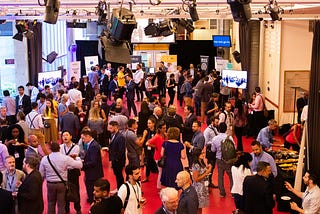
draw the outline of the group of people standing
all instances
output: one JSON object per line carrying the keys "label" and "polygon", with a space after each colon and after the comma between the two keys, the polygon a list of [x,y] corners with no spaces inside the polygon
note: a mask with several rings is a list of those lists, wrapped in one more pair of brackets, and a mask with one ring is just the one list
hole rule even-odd
{"label": "group of people standing", "polygon": [[[238,210],[245,210],[249,213],[258,213],[252,209],[251,201],[257,193],[251,179],[244,177],[257,173],[257,179],[261,179],[261,190],[266,197],[272,196],[272,178],[277,176],[274,160],[264,151],[272,145],[272,132],[278,124],[272,119],[267,126],[263,111],[265,107],[265,99],[258,86],[255,90],[255,98],[248,103],[236,96],[234,103],[221,94],[219,72],[206,73],[192,67],[184,70],[180,67],[166,79],[167,69],[161,61],[161,65],[155,75],[146,74],[139,63],[134,73],[120,65],[117,70],[111,68],[111,63],[101,68],[94,65],[88,75],[81,78],[79,83],[73,76],[68,87],[64,87],[62,80],[53,90],[46,86],[44,91],[36,93],[38,89],[30,83],[27,84],[30,96],[26,95],[23,86],[18,87],[19,93],[14,101],[8,91],[4,91],[4,99],[0,114],[1,130],[1,149],[0,170],[9,170],[9,162],[14,159],[17,170],[25,169],[26,177],[12,190],[12,196],[18,195],[18,210],[24,214],[28,209],[24,206],[33,205],[38,209],[35,213],[43,213],[42,188],[42,178],[47,180],[48,213],[54,213],[58,204],[58,213],[70,212],[70,202],[65,199],[66,181],[73,183],[80,194],[79,183],[80,169],[84,170],[87,202],[91,204],[91,213],[127,213],[141,213],[146,201],[142,196],[141,183],[154,182],[160,193],[163,205],[156,213],[202,213],[202,208],[209,207],[209,188],[218,188],[222,198],[227,195],[224,185],[224,172],[229,176],[231,192]],[[102,165],[101,150],[108,151],[112,169],[116,178],[117,188],[111,191],[109,182],[104,177]],[[229,163],[224,160],[221,145],[226,138],[230,139],[240,153],[236,162]],[[28,178],[33,174],[32,188],[39,188],[37,197],[23,205],[19,202],[19,197],[30,197],[23,194],[23,186],[28,184]],[[242,136],[251,120],[252,135],[258,138],[252,142],[252,154],[243,153]],[[174,104],[175,93],[183,109],[183,115],[179,115]],[[212,176],[216,165],[218,169],[218,187],[213,183]],[[81,213],[80,198],[73,203],[76,212]],[[263,205],[268,211],[272,210],[272,202],[267,199]],[[150,173],[159,173],[156,181],[149,180]],[[179,187],[183,189],[178,201],[176,192]],[[24,152],[30,150],[36,153],[29,156]],[[166,104],[166,89],[169,96],[169,105]],[[145,168],[143,177],[141,181],[141,167]],[[202,123],[207,123],[207,127],[202,131]],[[126,174],[126,180],[123,175],[123,169]],[[134,117],[130,116],[132,109]],[[237,141],[232,139],[236,135]],[[250,111],[253,115],[250,120]]]}

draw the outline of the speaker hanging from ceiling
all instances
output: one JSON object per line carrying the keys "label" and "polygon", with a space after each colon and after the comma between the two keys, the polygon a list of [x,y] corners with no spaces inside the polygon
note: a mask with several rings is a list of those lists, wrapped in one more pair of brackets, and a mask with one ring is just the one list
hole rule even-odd
{"label": "speaker hanging from ceiling", "polygon": [[227,2],[230,6],[230,7],[234,21],[238,22],[243,21],[248,21],[252,16],[250,4],[251,0],[227,0]]}
{"label": "speaker hanging from ceiling", "polygon": [[46,6],[44,18],[44,22],[51,24],[56,24],[57,20],[58,20],[59,12],[60,2],[57,0],[46,0],[45,3]]}
{"label": "speaker hanging from ceiling", "polygon": [[234,60],[238,63],[242,62],[241,61],[241,57],[240,52],[236,51],[235,51],[232,53]]}

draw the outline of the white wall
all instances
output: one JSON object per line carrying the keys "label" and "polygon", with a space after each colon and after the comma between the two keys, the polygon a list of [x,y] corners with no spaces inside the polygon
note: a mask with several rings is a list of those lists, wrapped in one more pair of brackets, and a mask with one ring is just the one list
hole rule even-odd
{"label": "white wall", "polygon": [[[283,113],[284,89],[284,71],[293,70],[310,70],[311,66],[312,43],[313,37],[313,33],[309,31],[309,20],[303,20],[299,21],[295,20],[296,21],[281,21],[282,28],[281,37],[281,50],[283,50],[281,53],[280,79],[280,85],[281,85],[279,93],[280,95],[280,112],[282,112],[279,116],[280,123],[292,123],[293,119],[293,113]],[[294,116],[297,117],[297,112]]]}

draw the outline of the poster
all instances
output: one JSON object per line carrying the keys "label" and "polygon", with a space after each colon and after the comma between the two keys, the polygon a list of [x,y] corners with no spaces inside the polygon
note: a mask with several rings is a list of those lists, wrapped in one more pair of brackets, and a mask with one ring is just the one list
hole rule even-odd
{"label": "poster", "polygon": [[228,60],[224,60],[223,58],[219,57],[215,57],[215,67],[216,71],[220,71],[220,72],[225,69],[229,67],[227,66],[229,62]]}
{"label": "poster", "polygon": [[207,72],[208,72],[209,58],[209,56],[200,55],[200,62],[201,70]]}
{"label": "poster", "polygon": [[70,82],[71,78],[72,77],[76,77],[76,79],[78,82],[81,76],[81,63],[80,61],[76,61],[74,62],[70,62],[70,66],[69,67],[70,69],[68,75],[68,79]]}
{"label": "poster", "polygon": [[168,68],[168,73],[172,73],[172,72],[176,71],[177,67],[177,55],[162,55],[161,57],[161,61],[163,61],[165,66]]}
{"label": "poster", "polygon": [[90,70],[91,72],[91,67],[96,65],[99,64],[98,56],[87,56],[85,57],[84,58],[85,63],[86,75],[87,75]]}
{"label": "poster", "polygon": [[45,89],[43,88],[47,85],[49,85],[51,89],[52,88],[58,83],[58,81],[61,77],[61,70],[56,70],[58,71],[51,71],[38,73],[38,86],[39,90]]}

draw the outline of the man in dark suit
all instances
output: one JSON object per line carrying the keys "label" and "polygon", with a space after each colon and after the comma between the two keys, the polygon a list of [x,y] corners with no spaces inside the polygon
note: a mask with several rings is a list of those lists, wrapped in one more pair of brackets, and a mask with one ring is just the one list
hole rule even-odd
{"label": "man in dark suit", "polygon": [[28,138],[28,147],[25,154],[25,157],[30,157],[32,156],[38,158],[40,161],[42,157],[43,156],[39,153],[38,149],[39,143],[38,139],[36,135],[29,135]]}
{"label": "man in dark suit", "polygon": [[106,73],[106,69],[104,66],[101,70],[101,75],[102,73],[100,80],[100,93],[104,95],[108,96],[108,91],[109,81],[109,77]]}
{"label": "man in dark suit", "polygon": [[133,80],[133,77],[131,73],[130,73],[126,75],[126,77],[128,82],[126,86],[126,91],[127,103],[127,107],[129,114],[130,117],[131,113],[131,108],[133,111],[136,118],[137,115],[137,110],[134,101],[135,93],[134,95],[135,87],[136,86]]}
{"label": "man in dark suit", "polygon": [[93,201],[94,182],[98,179],[103,177],[104,176],[103,172],[101,156],[100,149],[101,149],[99,144],[93,139],[92,135],[92,131],[88,129],[84,129],[81,133],[81,137],[83,142],[88,145],[87,146],[87,150],[84,157],[83,165],[83,169],[85,173],[85,184],[87,192],[88,197],[87,202],[91,204]]}
{"label": "man in dark suit", "polygon": [[179,199],[178,192],[175,188],[170,187],[166,187],[160,191],[160,197],[162,202],[162,206],[154,213],[157,214],[163,214],[172,213],[176,213],[178,206]]}
{"label": "man in dark suit", "polygon": [[197,121],[197,118],[195,114],[194,113],[194,108],[192,106],[188,106],[188,105],[184,107],[184,115],[186,116],[185,121],[183,126],[182,135],[183,142],[187,141],[191,142],[193,136],[192,125],[194,121]]}
{"label": "man in dark suit", "polygon": [[119,90],[117,81],[118,77],[116,73],[113,77],[113,79],[114,80],[110,81],[109,86],[108,88],[111,93],[111,96],[114,96],[114,100],[115,100],[119,97],[117,95]]}
{"label": "man in dark suit", "polygon": [[[0,207],[1,213],[7,213],[9,214],[14,213],[14,201],[11,192],[1,188],[1,185],[0,187]],[[0,184],[2,183],[3,179],[3,175],[4,174],[0,173]]]}
{"label": "man in dark suit", "polygon": [[39,159],[33,156],[29,156],[31,157],[26,157],[23,163],[23,168],[27,175],[25,179],[19,188],[18,195],[17,194],[18,202],[18,207],[20,214],[27,214],[31,213],[36,214],[42,214],[43,212],[44,206],[42,194],[42,183],[43,181],[41,175],[37,169],[36,169],[39,164]]}
{"label": "man in dark suit", "polygon": [[74,104],[70,104],[68,107],[68,112],[62,116],[61,120],[60,121],[60,125],[61,131],[68,131],[73,137],[72,141],[75,142],[76,142],[76,137],[80,128],[80,125],[78,117],[74,114],[75,109],[75,105]]}
{"label": "man in dark suit", "polygon": [[125,165],[125,159],[126,161],[125,152],[125,148],[126,150],[125,143],[125,138],[122,133],[119,132],[118,122],[114,121],[110,121],[108,128],[111,134],[111,137],[109,149],[109,159],[112,163],[112,168],[114,173],[116,177],[117,185],[117,189],[121,188],[120,187],[124,182],[124,180],[122,172]]}
{"label": "man in dark suit", "polygon": [[270,164],[266,162],[260,161],[257,166],[257,174],[253,176],[247,176],[244,181],[243,185],[243,189],[245,204],[245,214],[272,214],[272,209],[275,204],[273,197],[274,190],[273,188],[274,180],[273,176],[271,172]]}
{"label": "man in dark suit", "polygon": [[30,96],[24,94],[24,88],[23,86],[19,86],[18,89],[18,94],[15,99],[16,103],[16,114],[19,111],[23,111],[26,116],[31,110],[31,101]]}

